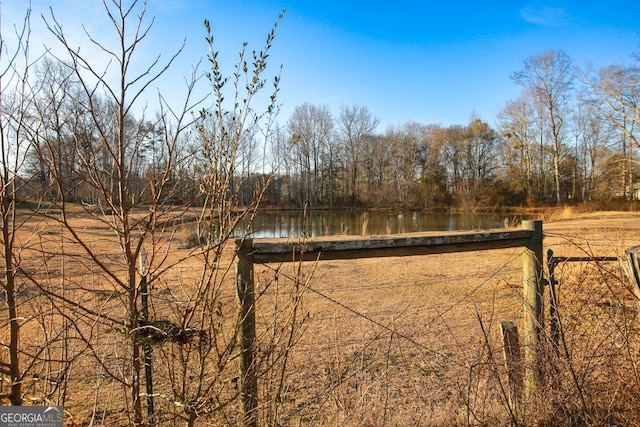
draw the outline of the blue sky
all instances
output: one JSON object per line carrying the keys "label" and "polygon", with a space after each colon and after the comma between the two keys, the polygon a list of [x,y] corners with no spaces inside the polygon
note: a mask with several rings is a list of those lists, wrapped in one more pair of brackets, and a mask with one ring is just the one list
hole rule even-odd
{"label": "blue sky", "polygon": [[[640,1],[493,1],[453,2],[435,1],[413,2],[254,0],[149,0],[148,13],[157,19],[143,52],[149,60],[157,50],[165,56],[178,47],[186,36],[187,47],[169,75],[158,83],[162,92],[171,98],[179,93],[181,76],[188,75],[192,65],[207,54],[203,19],[211,22],[221,61],[230,70],[244,41],[249,42],[249,49],[261,49],[267,34],[282,8],[287,9],[277,33],[269,66],[274,73],[282,64],[280,102],[284,105],[278,121],[286,122],[295,106],[306,102],[326,106],[337,116],[340,106],[358,104],[366,107],[382,121],[378,131],[410,121],[440,125],[467,124],[473,114],[492,124],[499,109],[518,95],[519,89],[510,79],[511,73],[521,70],[524,59],[548,49],[564,49],[580,67],[589,62],[598,67],[619,63],[633,63],[632,53],[640,51]],[[54,45],[39,16],[51,5],[66,31],[81,45],[81,23],[98,36],[107,29],[100,0],[33,0],[33,46]],[[7,22],[19,15],[20,5],[3,3],[3,32],[7,30]]]}

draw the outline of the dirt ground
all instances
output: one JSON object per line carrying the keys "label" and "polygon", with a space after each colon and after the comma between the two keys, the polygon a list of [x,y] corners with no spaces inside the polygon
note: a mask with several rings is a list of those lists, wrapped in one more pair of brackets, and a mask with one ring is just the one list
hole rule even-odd
{"label": "dirt ground", "polygon": [[[522,248],[408,257],[319,262],[304,289],[304,307],[308,316],[304,324],[304,333],[292,352],[286,386],[292,401],[283,423],[361,425],[413,425],[504,424],[508,412],[494,371],[487,367],[501,365],[500,323],[513,320],[521,329],[524,310],[522,296]],[[623,256],[626,248],[640,244],[640,214],[624,212],[602,212],[578,214],[563,210],[544,223],[544,250],[552,249],[556,256],[588,257]],[[557,279],[566,283],[559,294],[570,304],[576,303],[569,283],[577,277],[579,282],[586,283],[585,277],[593,277],[593,263],[557,266]],[[598,265],[620,275],[620,264]],[[604,294],[605,303],[611,304],[612,295]],[[580,311],[586,305],[579,299]]]}
{"label": "dirt ground", "polygon": [[[577,263],[557,266],[561,309],[566,327],[565,358],[553,359],[558,385],[535,397],[538,410],[531,411],[532,402],[510,401],[500,337],[500,322],[511,321],[522,327],[524,309],[522,295],[522,248],[408,257],[257,265],[255,269],[258,337],[260,425],[504,425],[515,419],[551,425],[573,425],[579,419],[638,421],[638,410],[616,406],[620,395],[634,402],[640,397],[640,377],[633,374],[639,353],[640,339],[635,328],[628,327],[635,301],[627,286],[620,263]],[[555,256],[620,257],[631,246],[640,245],[640,212],[602,212],[580,213],[567,209],[544,216],[544,250],[553,249]],[[109,381],[97,374],[89,361],[79,358],[65,399],[75,424],[126,425],[118,415],[125,411],[123,386],[112,382],[107,391],[96,389]],[[156,315],[166,317],[176,315],[197,271],[198,256],[170,271],[154,286]],[[66,276],[66,282],[77,284],[73,296],[81,299],[81,292],[90,292],[102,298],[100,304],[116,304],[108,310],[117,310],[117,299],[111,299],[110,287],[91,275],[91,269],[69,264],[58,274],[48,270],[50,278]],[[84,232],[92,236],[92,245],[103,248],[106,257],[118,250],[112,235],[98,221],[77,218]],[[231,267],[221,288],[221,310],[232,318],[235,307],[231,247],[225,253]],[[197,425],[236,424],[238,408],[233,403],[214,413],[203,413]],[[118,344],[111,329],[93,329],[103,351],[118,364]],[[28,232],[51,237],[54,243],[61,232],[46,224],[28,224]],[[158,393],[159,406],[174,414],[180,406],[167,390]],[[233,389],[236,360],[229,369],[219,373],[222,392]],[[194,250],[179,244],[172,246],[168,261],[187,257]],[[155,349],[157,357],[175,357],[176,347],[164,346]],[[172,369],[164,367],[157,372],[159,386]],[[165,425],[179,424],[178,419],[167,415]],[[610,375],[618,375],[621,384],[609,381]]]}

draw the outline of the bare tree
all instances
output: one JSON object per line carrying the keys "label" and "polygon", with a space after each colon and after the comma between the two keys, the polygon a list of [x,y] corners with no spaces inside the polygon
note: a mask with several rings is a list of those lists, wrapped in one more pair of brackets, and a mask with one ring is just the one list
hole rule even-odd
{"label": "bare tree", "polygon": [[[23,400],[23,378],[24,371],[21,361],[21,345],[20,341],[22,321],[18,311],[18,302],[17,298],[19,287],[17,276],[19,269],[19,243],[17,236],[20,226],[16,211],[21,184],[20,175],[23,164],[25,148],[22,135],[24,128],[25,112],[29,104],[31,96],[28,83],[29,63],[30,9],[26,9],[24,22],[17,32],[17,45],[10,50],[0,28],[0,57],[9,57],[0,71],[0,143],[1,147],[0,182],[0,211],[3,269],[3,274],[0,279],[6,306],[6,320],[9,331],[9,339],[6,345],[8,352],[8,361],[1,361],[0,371],[10,384],[8,393],[3,393],[2,398],[8,398],[12,405],[21,405]],[[15,87],[14,96],[9,97],[7,88]]]}
{"label": "bare tree", "polygon": [[[187,308],[179,308],[181,325],[189,325],[201,335],[197,343],[166,348],[167,369],[173,393],[180,402],[187,425],[193,425],[199,417],[217,412],[222,414],[219,419],[236,419],[226,412],[227,408],[238,399],[247,399],[242,393],[228,387],[236,372],[230,374],[231,362],[237,359],[244,360],[243,349],[238,356],[237,334],[244,319],[229,314],[229,305],[224,296],[225,279],[233,269],[233,258],[224,258],[223,253],[233,238],[247,239],[248,229],[267,190],[274,178],[277,168],[263,180],[257,181],[251,196],[241,200],[238,196],[239,185],[237,181],[250,174],[252,164],[251,157],[256,134],[270,139],[278,110],[277,98],[280,78],[278,74],[273,77],[269,100],[263,108],[254,107],[254,99],[261,93],[267,91],[267,61],[283,11],[269,33],[262,51],[248,53],[244,43],[232,77],[223,76],[210,23],[205,21],[209,49],[207,78],[211,86],[214,100],[212,107],[202,111],[197,123],[197,132],[202,152],[201,162],[198,166],[200,191],[204,203],[197,220],[198,257],[201,261],[201,269]],[[273,360],[283,361],[271,350],[265,350],[263,362],[269,365],[263,369],[268,372],[274,367]],[[242,422],[246,425],[255,425],[258,414],[252,413],[243,414]],[[261,361],[255,359],[249,368],[258,373]],[[239,227],[242,220],[246,220],[247,228]],[[295,328],[295,319],[290,325],[292,332]],[[250,54],[252,66],[248,64]],[[170,368],[180,366],[177,371]]]}
{"label": "bare tree", "polygon": [[[164,227],[159,227],[163,220],[176,214],[166,207],[167,196],[174,190],[174,169],[180,160],[177,155],[180,136],[192,122],[187,113],[196,104],[189,101],[195,82],[195,74],[185,84],[185,101],[180,110],[175,110],[159,98],[160,112],[153,126],[147,126],[144,117],[139,121],[133,119],[135,108],[150,85],[166,71],[181,52],[181,47],[162,64],[160,55],[139,71],[133,70],[132,65],[151,29],[146,17],[147,1],[134,0],[127,4],[120,1],[103,2],[104,11],[117,37],[116,45],[108,46],[85,30],[88,41],[118,69],[112,74],[109,68],[101,69],[71,43],[52,11],[47,27],[68,54],[67,63],[72,76],[78,83],[82,97],[76,95],[75,106],[88,117],[98,143],[84,145],[81,150],[75,150],[78,156],[77,163],[54,157],[50,158],[54,182],[60,194],[66,194],[68,183],[59,166],[74,167],[75,174],[84,186],[92,188],[97,197],[94,206],[84,204],[86,214],[112,229],[119,252],[117,257],[107,256],[91,244],[91,237],[82,233],[72,221],[72,208],[64,197],[59,200],[60,215],[50,215],[67,231],[74,246],[81,251],[80,259],[90,262],[97,274],[114,287],[122,297],[123,316],[119,318],[106,314],[101,314],[92,307],[78,305],[77,309],[89,315],[115,322],[128,341],[126,369],[118,370],[111,363],[110,356],[93,352],[103,369],[129,391],[132,425],[142,425],[144,421],[143,409],[144,359],[142,352],[145,315],[143,300],[147,287],[166,270],[166,253],[157,249]],[[136,194],[132,181],[138,156],[150,138],[161,144],[165,156],[163,164],[153,164],[148,173],[149,184]],[[108,121],[101,114],[101,96],[105,99],[109,114]],[[138,262],[143,253],[147,254],[146,266],[139,268]],[[140,199],[149,203],[142,211],[138,209]],[[66,303],[63,294],[54,296]]]}
{"label": "bare tree", "polygon": [[327,106],[317,106],[306,103],[295,107],[294,111],[288,125],[295,142],[293,154],[299,169],[300,178],[302,182],[301,191],[303,204],[307,204],[312,207],[324,202],[325,178],[325,167],[329,171],[333,157],[332,153],[333,135],[333,119]]}
{"label": "bare tree", "polygon": [[392,202],[405,206],[410,205],[414,202],[413,197],[419,173],[418,168],[419,148],[421,144],[422,134],[422,126],[416,122],[408,122],[397,128],[389,127],[384,136],[384,143],[385,147],[389,152],[390,163],[387,177],[391,186],[389,189],[393,195]]}
{"label": "bare tree", "polygon": [[447,178],[450,193],[455,193],[459,191],[463,178],[463,147],[465,128],[459,124],[447,127],[442,137],[444,146],[448,179]]}
{"label": "bare tree", "polygon": [[619,146],[620,160],[617,168],[619,172],[621,193],[624,199],[628,199],[632,193],[634,185],[634,179],[637,162],[633,160],[635,151],[640,148],[637,129],[640,118],[640,68],[636,66],[621,66],[615,65],[600,69],[596,74],[585,78],[595,99],[603,106],[603,112],[606,119],[619,133]]}
{"label": "bare tree", "polygon": [[425,207],[433,207],[445,205],[449,203],[450,195],[447,191],[447,176],[445,154],[445,139],[446,130],[438,125],[430,125],[423,128],[423,137],[419,149],[420,181],[422,194],[422,202]]}
{"label": "bare tree", "polygon": [[370,205],[375,206],[379,206],[388,202],[390,196],[387,190],[387,184],[388,172],[391,162],[391,152],[385,144],[386,141],[384,137],[379,135],[375,135],[366,139],[364,148],[363,163],[366,179],[365,192],[363,196],[364,200]]}
{"label": "bare tree", "polygon": [[534,55],[524,61],[524,69],[512,74],[512,79],[526,91],[532,95],[535,101],[545,112],[546,116],[545,125],[548,130],[553,159],[554,171],[556,204],[560,205],[562,201],[561,187],[560,164],[562,153],[561,149],[565,136],[565,121],[569,119],[568,113],[569,101],[572,94],[574,71],[571,58],[562,50],[549,50],[538,55]]}
{"label": "bare tree", "polygon": [[586,79],[596,97],[600,101],[614,114],[631,122],[637,121],[640,116],[640,66],[629,66],[613,65],[601,69],[594,75],[587,75]]}
{"label": "bare tree", "polygon": [[345,166],[348,172],[346,175],[348,177],[347,186],[348,195],[352,207],[355,207],[357,201],[359,173],[361,168],[363,146],[366,138],[371,136],[379,123],[379,119],[373,116],[367,108],[362,106],[355,105],[341,107],[338,122],[339,138],[344,147],[345,159]]}
{"label": "bare tree", "polygon": [[[41,58],[31,59],[30,54],[30,8],[26,8],[24,22],[16,26],[16,45],[11,48],[0,30],[0,57],[8,58],[0,72],[0,142],[2,153],[0,164],[0,213],[3,271],[0,280],[3,292],[3,301],[7,308],[3,312],[3,332],[9,339],[3,343],[9,358],[0,362],[0,372],[2,376],[1,399],[8,399],[12,405],[22,405],[25,401],[34,402],[54,402],[64,405],[67,374],[72,360],[60,361],[60,355],[70,348],[64,340],[68,327],[63,318],[48,302],[46,298],[36,293],[28,277],[41,260],[32,259],[34,243],[38,240],[36,231],[26,225],[27,221],[33,221],[38,211],[39,200],[31,187],[35,179],[27,166],[27,161],[31,146],[32,118],[30,114],[36,99],[36,89],[30,84],[33,67]],[[4,387],[5,382],[8,386],[6,393]]]}
{"label": "bare tree", "polygon": [[513,182],[512,187],[517,187],[520,183],[524,183],[527,202],[532,206],[538,199],[539,195],[534,184],[540,179],[534,172],[536,153],[534,146],[535,142],[535,134],[533,112],[528,98],[524,95],[507,104],[500,112],[498,116],[499,129],[506,139],[507,143],[506,147],[510,154],[506,156],[509,180]]}
{"label": "bare tree", "polygon": [[479,119],[475,119],[465,128],[465,136],[463,144],[463,178],[464,186],[462,195],[467,205],[470,203],[474,206],[483,202],[483,197],[486,197],[485,190],[492,181],[496,170],[498,166],[496,159],[499,146],[501,141],[496,132],[486,123]]}
{"label": "bare tree", "polygon": [[576,197],[584,201],[593,200],[598,196],[595,193],[595,187],[596,177],[600,175],[598,170],[599,164],[607,148],[607,142],[611,136],[607,128],[607,123],[601,110],[596,102],[589,98],[588,94],[583,94],[574,112],[573,124],[574,123],[573,131],[575,138],[575,144],[576,155],[579,160],[579,169],[576,174],[578,179],[581,179],[579,191],[579,197],[576,193]]}
{"label": "bare tree", "polygon": [[[53,149],[43,150],[43,155],[51,165],[52,180],[62,195],[67,184],[58,162],[72,167],[79,184],[94,196],[91,203],[82,203],[83,214],[112,230],[112,249],[94,247],[91,236],[83,232],[74,221],[74,206],[64,197],[55,201],[60,214],[47,217],[59,222],[69,236],[73,260],[89,267],[92,275],[120,304],[76,302],[62,293],[48,292],[51,298],[83,314],[73,325],[79,331],[96,331],[94,324],[120,332],[112,348],[99,352],[94,349],[101,344],[86,336],[100,370],[126,390],[129,424],[155,424],[161,414],[181,419],[192,425],[201,416],[228,418],[227,409],[240,395],[229,387],[231,363],[237,357],[236,334],[240,319],[228,316],[229,309],[223,286],[234,259],[222,256],[228,241],[247,232],[238,228],[241,220],[253,217],[273,176],[262,181],[250,198],[239,200],[239,189],[253,167],[254,137],[259,134],[268,139],[278,107],[279,74],[274,77],[273,90],[263,113],[252,107],[253,99],[268,86],[264,74],[277,23],[268,36],[264,51],[248,53],[245,44],[231,79],[222,75],[209,22],[205,21],[209,49],[207,77],[215,102],[194,119],[188,114],[204,100],[190,101],[198,78],[197,66],[185,83],[185,102],[177,108],[168,104],[160,93],[156,117],[135,117],[136,107],[149,86],[169,68],[183,48],[162,63],[159,56],[139,72],[130,67],[154,24],[146,19],[147,1],[134,0],[129,3],[103,1],[104,11],[118,38],[114,47],[85,33],[96,49],[118,66],[116,74],[98,67],[71,44],[53,13],[47,26],[68,53],[67,66],[81,90],[71,96],[80,116],[89,118],[93,139],[76,149],[77,160],[67,162],[68,156],[55,157]],[[171,223],[195,217],[196,238],[190,241],[196,248],[176,260],[170,255],[176,244]],[[157,295],[152,291],[166,283],[181,264],[188,262],[194,275],[181,289],[186,301]],[[203,207],[199,213],[190,208],[197,204]],[[188,190],[188,184],[195,185],[200,191]],[[231,97],[225,96],[229,86],[233,86]],[[194,198],[183,199],[190,192]]]}

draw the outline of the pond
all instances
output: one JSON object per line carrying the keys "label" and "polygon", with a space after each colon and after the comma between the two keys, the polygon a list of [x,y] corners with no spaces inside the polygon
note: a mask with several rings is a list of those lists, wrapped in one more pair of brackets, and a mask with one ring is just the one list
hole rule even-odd
{"label": "pond", "polygon": [[[309,237],[316,237],[332,235],[376,235],[431,231],[448,231],[502,228],[506,226],[518,226],[523,217],[501,213],[480,214],[468,213],[438,213],[416,212],[369,211],[328,210],[317,210],[308,212],[304,215],[302,211],[269,211],[259,212],[250,228],[252,238],[296,238],[305,234]],[[246,222],[239,229],[244,229]]]}

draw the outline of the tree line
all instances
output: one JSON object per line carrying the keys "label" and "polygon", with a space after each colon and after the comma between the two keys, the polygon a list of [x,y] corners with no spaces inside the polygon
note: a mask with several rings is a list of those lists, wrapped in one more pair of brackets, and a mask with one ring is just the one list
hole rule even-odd
{"label": "tree line", "polygon": [[591,201],[630,200],[639,197],[638,131],[640,84],[640,69],[637,62],[629,66],[613,65],[596,70],[576,68],[567,53],[561,50],[549,50],[525,59],[522,69],[511,74],[512,80],[522,88],[518,99],[508,101],[498,113],[494,127],[479,118],[472,118],[468,124],[447,126],[411,122],[387,128],[384,133],[376,133],[378,120],[365,106],[342,106],[337,117],[332,117],[329,107],[304,104],[297,107],[275,142],[274,157],[282,165],[273,194],[275,204],[322,206],[398,206],[427,209],[436,207],[531,206]]}
{"label": "tree line", "polygon": [[[522,70],[512,72],[512,81],[521,87],[521,94],[498,111],[494,126],[474,116],[468,124],[446,126],[409,122],[378,131],[380,120],[364,105],[341,106],[335,117],[328,106],[305,103],[296,107],[286,124],[269,133],[246,132],[236,150],[240,162],[230,173],[232,192],[243,205],[250,201],[255,191],[271,173],[275,174],[264,200],[272,207],[404,207],[418,209],[457,207],[544,205],[589,201],[638,199],[638,122],[640,115],[638,105],[640,73],[637,61],[631,65],[613,65],[596,70],[579,69],[564,50],[549,50],[525,59]],[[98,93],[87,95],[67,64],[45,59],[37,68],[35,96],[24,120],[30,121],[30,150],[20,177],[30,182],[29,191],[51,199],[96,203],[91,188],[83,184],[81,159],[91,145],[104,145],[94,160],[100,165],[109,148],[93,121],[107,122],[114,106]],[[136,192],[154,182],[156,175],[169,158],[179,153],[181,158],[168,178],[179,184],[171,194],[164,194],[166,202],[179,204],[197,200],[203,158],[196,129],[206,129],[207,117],[196,119],[170,152],[162,136],[166,128],[175,125],[167,120],[166,110],[143,120],[127,110],[123,125],[129,143],[127,177]],[[53,174],[60,175],[62,186],[52,185]]]}

